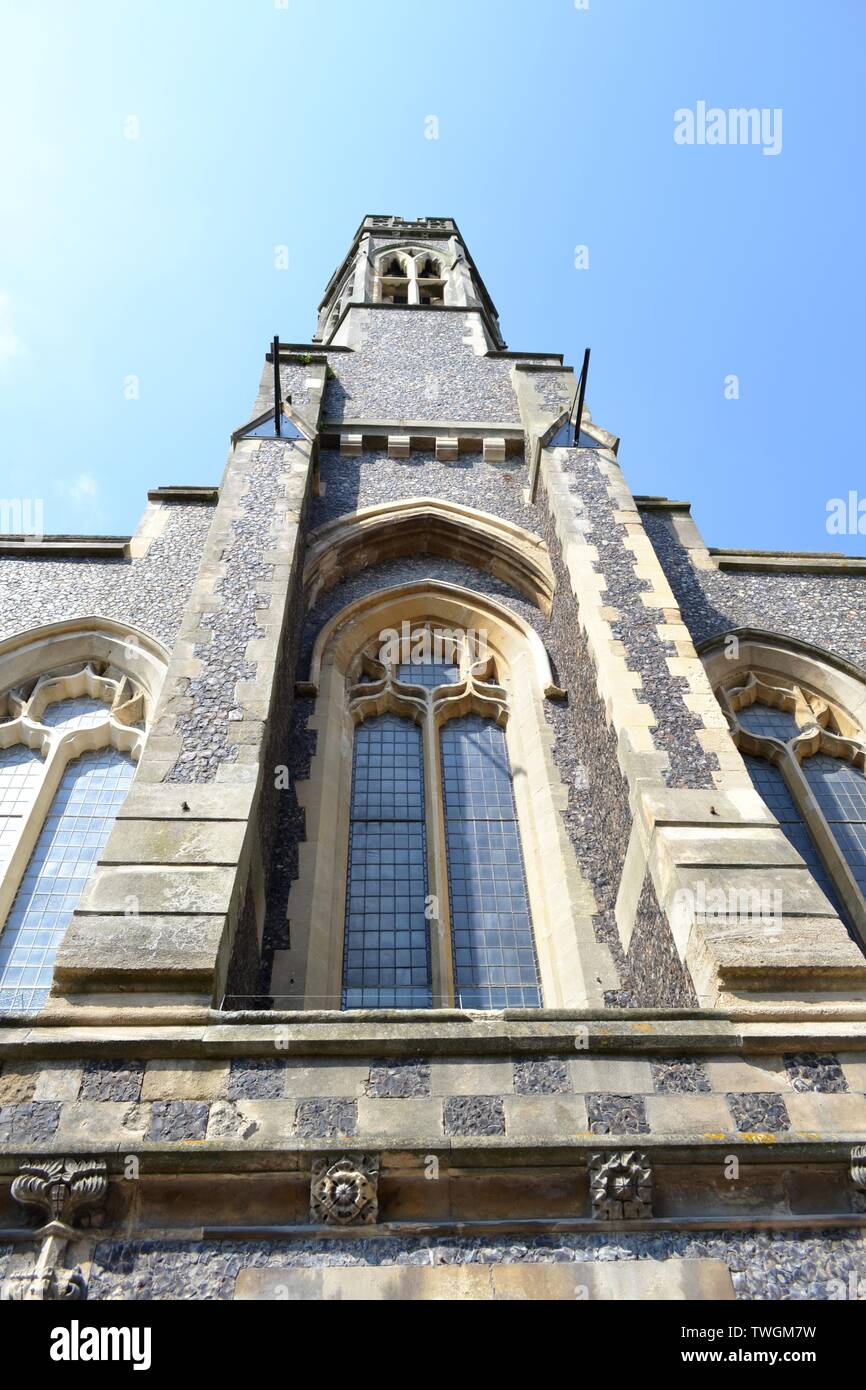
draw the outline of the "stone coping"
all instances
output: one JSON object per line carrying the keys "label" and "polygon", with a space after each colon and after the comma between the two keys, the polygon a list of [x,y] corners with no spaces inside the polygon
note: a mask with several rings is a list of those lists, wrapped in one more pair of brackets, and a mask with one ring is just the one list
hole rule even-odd
{"label": "stone coping", "polygon": [[181,504],[200,503],[215,505],[219,499],[219,486],[191,485],[167,485],[148,490],[147,496],[149,501],[160,502],[173,502]]}
{"label": "stone coping", "polygon": [[[484,355],[488,358],[514,360],[527,359],[531,361],[536,359],[541,360],[556,359],[556,363],[560,364],[556,370],[573,370],[572,368],[562,367],[563,359],[563,353],[530,351],[524,352],[512,349],[491,349]],[[550,364],[555,367],[555,362]]]}
{"label": "stone coping", "polygon": [[[548,363],[533,361],[520,362],[519,359],[516,365],[516,369],[531,373],[557,372],[574,373],[574,368],[570,365],[563,365],[561,362],[557,363]],[[518,358],[521,356],[516,354]]]}
{"label": "stone coping", "polygon": [[651,511],[666,512],[670,511],[685,512],[690,512],[691,503],[687,501],[666,499],[668,498],[634,495],[634,501],[639,511]]}
{"label": "stone coping", "polygon": [[727,551],[710,548],[708,553],[720,571],[748,571],[762,573],[800,573],[816,575],[841,574],[866,574],[866,558],[831,554],[819,557],[808,553],[796,554],[781,552],[749,552]]}
{"label": "stone coping", "polygon": [[78,536],[49,535],[41,538],[5,536],[0,537],[0,555],[21,555],[48,558],[54,556],[66,558],[127,558],[131,536],[86,537]]}
{"label": "stone coping", "polygon": [[[745,549],[736,547],[707,547],[707,553],[716,568],[725,572],[796,573],[820,575],[837,574],[860,574],[866,572],[866,558],[835,551],[809,552]],[[691,503],[687,501],[635,494],[634,501],[639,512],[690,513]]]}
{"label": "stone coping", "polygon": [[[325,344],[321,342],[303,343],[279,341],[279,358],[283,359],[284,354],[289,357],[310,356],[312,360],[325,360],[328,353],[352,353],[357,350],[347,345]],[[271,364],[273,360],[273,354],[270,349],[265,355],[265,360]]]}
{"label": "stone coping", "polygon": [[705,1015],[659,1011],[642,1013],[640,1017],[611,1019],[589,1011],[536,1020],[497,1018],[485,1022],[444,1010],[422,1020],[415,1016],[393,1019],[335,1013],[282,1013],[261,1017],[212,1011],[206,1025],[152,1026],[137,1020],[121,1025],[122,1015],[111,1026],[65,1025],[24,1017],[0,1019],[0,1058],[33,1060],[69,1057],[142,1058],[244,1057],[426,1056],[561,1055],[591,1059],[609,1054],[668,1055],[804,1052],[866,1051],[866,1024],[838,1021],[803,1023],[734,1022],[722,1014]]}

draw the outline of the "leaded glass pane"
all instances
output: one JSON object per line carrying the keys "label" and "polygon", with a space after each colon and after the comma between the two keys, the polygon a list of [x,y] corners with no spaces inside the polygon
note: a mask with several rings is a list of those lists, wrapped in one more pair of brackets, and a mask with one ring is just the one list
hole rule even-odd
{"label": "leaded glass pane", "polygon": [[794,716],[789,712],[757,702],[736,712],[737,718],[742,727],[755,735],[771,737],[786,742],[795,737],[800,731]]}
{"label": "leaded glass pane", "polygon": [[802,769],[824,815],[830,824],[843,855],[862,892],[866,895],[866,778],[861,771],[851,764],[824,754],[818,754],[803,761]]}
{"label": "leaded glass pane", "polygon": [[101,700],[94,697],[82,696],[59,701],[48,706],[39,718],[39,722],[45,726],[61,728],[65,733],[76,729],[91,727],[105,721],[109,714],[109,706]]}
{"label": "leaded glass pane", "polygon": [[539,1007],[541,1000],[521,844],[504,731],[492,722],[474,715],[447,722],[440,733],[445,806],[447,859],[457,1005],[471,1008]]}
{"label": "leaded glass pane", "polygon": [[783,832],[804,860],[816,882],[828,898],[842,920],[850,927],[850,921],[804,819],[779,769],[765,760],[745,755],[744,760],[754,786],[778,821]]}
{"label": "leaded glass pane", "polygon": [[22,745],[18,745],[0,751],[0,812],[5,816],[14,816],[23,814],[32,802],[41,780],[44,764],[39,753]]}
{"label": "leaded glass pane", "polygon": [[355,730],[343,975],[343,1008],[430,1007],[432,1003],[429,926],[426,916],[427,879],[422,736],[417,725],[388,714],[363,722]]}
{"label": "leaded glass pane", "polygon": [[354,744],[351,816],[353,820],[376,821],[423,820],[424,808],[423,770],[420,729],[409,721],[391,716],[367,720],[356,729]]}
{"label": "leaded glass pane", "polygon": [[396,674],[399,681],[422,686],[431,690],[440,685],[453,683],[459,680],[460,673],[457,665],[445,663],[423,662],[414,662],[409,664],[400,664],[397,668]]}
{"label": "leaded glass pane", "polygon": [[106,843],[118,809],[127,792],[135,769],[130,758],[114,749],[85,753],[67,766],[0,936],[0,1010],[37,1011],[47,999],[56,951],[94,865]]}

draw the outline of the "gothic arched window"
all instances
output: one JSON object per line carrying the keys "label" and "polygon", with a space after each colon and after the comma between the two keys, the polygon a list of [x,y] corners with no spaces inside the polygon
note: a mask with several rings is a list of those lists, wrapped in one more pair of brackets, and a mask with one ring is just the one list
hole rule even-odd
{"label": "gothic arched window", "polygon": [[408,304],[410,285],[414,263],[411,259],[391,253],[380,263],[378,287],[380,302],[395,304]]}
{"label": "gothic arched window", "polygon": [[[561,698],[543,643],[529,622],[504,602],[453,583],[427,578],[369,591],[326,618],[314,639],[306,682],[314,701],[308,724],[317,736],[307,778],[295,785],[306,825],[287,906],[288,946],[275,954],[271,988],[277,1006],[302,999],[304,1008],[423,1006],[489,1009],[508,1007],[595,1007],[603,1003],[592,888],[581,873],[561,810],[569,795],[556,768],[545,700]],[[496,570],[543,604],[547,591],[511,532],[507,548],[495,550]],[[328,532],[330,578],[352,570],[352,555]],[[304,578],[312,593],[321,592],[318,551],[313,552]],[[464,520],[465,533],[483,547],[483,537]]]}
{"label": "gothic arched window", "polygon": [[855,717],[805,684],[776,670],[765,672],[749,669],[716,691],[753,783],[854,938],[866,941],[866,736]]}
{"label": "gothic arched window", "polygon": [[[423,624],[366,649],[359,658],[356,683],[349,689],[350,711],[355,722],[343,974],[343,1007],[428,1007],[434,1002],[429,929],[435,924],[443,942],[438,997],[463,1008],[539,1007],[541,999],[520,834],[503,723],[508,717],[507,691],[496,683],[495,663],[470,637]],[[428,858],[443,866],[448,893],[447,906],[428,893]]]}
{"label": "gothic arched window", "polygon": [[56,952],[92,870],[107,841],[117,811],[129,787],[143,741],[145,694],[115,668],[95,663],[62,674],[34,677],[6,693],[0,705],[0,1010],[37,1011],[47,1000]]}
{"label": "gothic arched window", "polygon": [[445,302],[446,275],[439,257],[429,252],[408,248],[399,252],[387,251],[381,254],[377,263],[377,298],[379,302],[393,304],[440,305]]}

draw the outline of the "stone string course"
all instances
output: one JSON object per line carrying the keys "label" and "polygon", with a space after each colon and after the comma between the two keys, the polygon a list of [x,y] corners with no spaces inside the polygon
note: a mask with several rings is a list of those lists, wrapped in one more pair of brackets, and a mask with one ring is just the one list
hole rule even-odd
{"label": "stone string course", "polygon": [[646,513],[641,517],[693,639],[697,643],[740,627],[753,627],[808,641],[862,667],[866,665],[866,579],[858,576],[751,573],[696,569],[664,513]]}
{"label": "stone string course", "polygon": [[[736,1295],[741,1299],[774,1300],[840,1299],[865,1276],[866,1242],[863,1232],[855,1228],[750,1233],[666,1234],[641,1233],[536,1237],[530,1238],[370,1238],[303,1240],[257,1244],[253,1242],[99,1241],[95,1250],[89,1288],[90,1298],[123,1300],[186,1299],[231,1300],[238,1272],[247,1268],[326,1267],[527,1263],[554,1264],[588,1260],[613,1261],[718,1258],[729,1266]],[[0,1247],[0,1271],[2,1275],[4,1247]]]}
{"label": "stone string course", "polygon": [[0,566],[0,639],[39,625],[68,619],[99,616],[131,624],[171,648],[198,571],[202,550],[215,511],[211,505],[164,503],[169,513],[165,531],[153,540],[145,556],[135,560],[87,558],[77,559],[3,556]]}

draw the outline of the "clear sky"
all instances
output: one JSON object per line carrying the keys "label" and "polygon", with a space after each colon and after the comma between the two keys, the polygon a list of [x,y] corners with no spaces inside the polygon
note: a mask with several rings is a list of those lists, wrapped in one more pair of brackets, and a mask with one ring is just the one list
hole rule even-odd
{"label": "clear sky", "polygon": [[[710,545],[866,552],[866,535],[827,535],[827,501],[855,489],[865,499],[863,253],[866,2],[854,0],[414,0],[0,0],[0,497],[43,497],[47,532],[130,533],[153,485],[218,482],[231,431],[249,416],[269,338],[309,342],[321,293],[364,213],[455,216],[496,302],[509,347],[562,352],[576,365],[586,344],[594,350],[588,399],[595,420],[622,437],[620,458],[633,491],[688,499]],[[677,144],[675,111],[705,107],[781,110],[781,150],[767,155],[760,144]],[[288,247],[288,269],[277,269],[279,246]]]}

